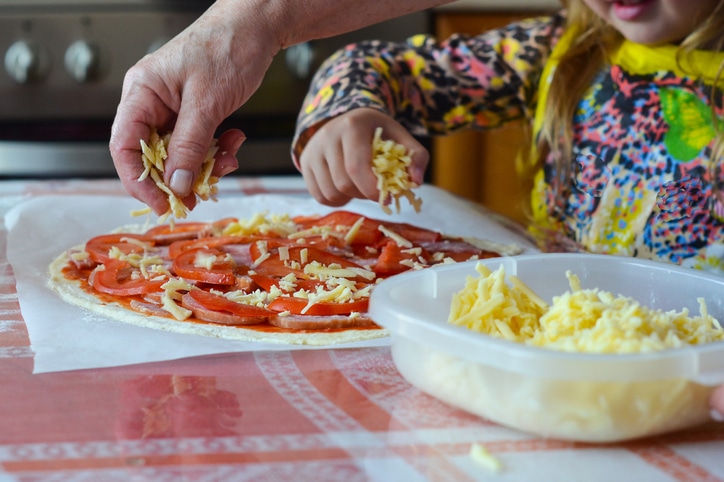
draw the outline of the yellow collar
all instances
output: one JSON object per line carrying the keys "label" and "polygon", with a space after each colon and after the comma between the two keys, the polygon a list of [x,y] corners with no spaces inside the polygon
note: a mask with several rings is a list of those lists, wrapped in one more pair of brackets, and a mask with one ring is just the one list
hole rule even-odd
{"label": "yellow collar", "polygon": [[[628,72],[641,75],[665,71],[671,72],[681,77],[689,76],[701,78],[704,83],[712,84],[724,59],[724,52],[717,52],[698,50],[693,51],[677,60],[677,52],[679,47],[672,45],[650,46],[639,44],[625,40],[609,60],[613,65],[619,65]],[[577,28],[567,28],[552,52],[548,61],[544,67],[538,93],[538,102],[534,122],[534,132],[539,132],[545,117],[545,108],[548,94],[553,74],[563,54],[567,51],[577,34]],[[719,85],[724,85],[724,76],[719,81]]]}

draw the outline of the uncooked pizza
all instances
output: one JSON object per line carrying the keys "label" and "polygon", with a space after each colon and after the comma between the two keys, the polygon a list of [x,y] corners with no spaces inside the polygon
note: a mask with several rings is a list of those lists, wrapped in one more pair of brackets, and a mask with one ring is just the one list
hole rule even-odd
{"label": "uncooked pizza", "polygon": [[209,222],[186,222],[145,227],[136,225],[98,236],[59,255],[50,266],[50,285],[66,301],[120,321],[162,330],[223,338],[294,344],[325,345],[383,337],[388,333],[367,316],[369,297],[376,284],[389,277],[409,270],[426,268],[434,265],[500,256],[499,250],[483,241],[451,236],[410,224],[378,220],[349,211],[338,210],[325,215],[292,217],[285,214],[258,213],[248,219],[227,218]]}

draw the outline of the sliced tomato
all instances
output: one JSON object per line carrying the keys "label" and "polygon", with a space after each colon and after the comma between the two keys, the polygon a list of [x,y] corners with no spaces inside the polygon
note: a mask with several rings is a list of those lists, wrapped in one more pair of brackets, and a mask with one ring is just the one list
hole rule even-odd
{"label": "sliced tomato", "polygon": [[265,308],[236,302],[219,295],[205,291],[195,289],[182,296],[182,306],[192,311],[195,317],[204,321],[233,325],[245,325],[262,323],[277,315],[276,313]]}
{"label": "sliced tomato", "polygon": [[330,240],[326,240],[321,237],[316,237],[312,238],[305,238],[304,243],[296,239],[278,238],[258,239],[250,244],[249,249],[252,260],[257,260],[266,252],[274,253],[280,248],[293,248],[297,251],[303,248],[314,248],[320,250],[326,250],[330,248]]}
{"label": "sliced tomato", "polygon": [[379,256],[373,270],[377,275],[382,277],[389,276],[409,270],[410,266],[402,264],[403,261],[417,261],[418,256],[402,250],[407,248],[402,248],[394,241],[390,240],[381,247]]}
{"label": "sliced tomato", "polygon": [[153,245],[153,241],[144,235],[131,234],[125,233],[117,233],[97,236],[86,242],[85,248],[92,260],[98,263],[104,263],[111,259],[108,254],[112,247],[116,247],[125,254],[138,253],[143,253],[144,247],[132,242],[124,241],[124,239],[135,239]]}
{"label": "sliced tomato", "polygon": [[442,253],[444,257],[452,259],[457,262],[461,262],[469,260],[475,256],[479,259],[500,256],[496,253],[481,249],[463,240],[448,239],[443,241],[430,243],[423,243],[423,246],[426,251],[433,254],[438,253]]}
{"label": "sliced tomato", "polygon": [[294,218],[295,222],[307,229],[314,226],[342,226],[351,227],[362,217],[364,220],[359,229],[351,239],[350,244],[374,245],[382,239],[384,235],[379,229],[380,221],[366,217],[357,213],[342,210],[338,210],[321,217],[315,218]]}
{"label": "sliced tomato", "polygon": [[180,223],[176,223],[172,226],[168,224],[160,225],[154,227],[147,230],[145,235],[153,239],[158,244],[170,244],[175,241],[183,240],[196,239],[200,237],[210,229],[210,224],[202,222],[184,222]]}
{"label": "sliced tomato", "polygon": [[349,302],[339,303],[320,302],[312,305],[305,311],[304,311],[308,304],[307,300],[302,299],[289,296],[280,296],[273,300],[267,307],[271,310],[281,312],[288,311],[294,314],[299,314],[323,316],[350,314],[354,312],[366,312],[369,304],[369,299],[360,299]]}
{"label": "sliced tomato", "polygon": [[120,296],[144,295],[155,292],[161,291],[161,287],[167,280],[148,280],[144,278],[133,278],[132,274],[135,270],[131,265],[123,261],[113,259],[109,259],[105,264],[105,269],[97,269],[92,272],[90,277],[89,282],[94,289],[100,292]]}
{"label": "sliced tomato", "polygon": [[415,244],[418,244],[426,242],[435,242],[442,239],[442,233],[424,228],[405,223],[381,222],[384,226],[409,241]]}
{"label": "sliced tomato", "polygon": [[[288,260],[282,260],[277,252],[256,266],[252,268],[255,272],[262,275],[281,278],[291,273],[295,275],[298,280],[309,279],[308,275],[304,273],[304,266],[314,261],[326,266],[334,264],[338,265],[343,268],[354,268],[361,269],[361,266],[351,261],[323,250],[311,246],[305,247],[294,246],[288,249]],[[299,264],[300,268],[296,269],[289,267],[289,262],[295,262]],[[354,277],[353,279],[361,281],[365,279],[361,277]],[[303,259],[302,253],[306,250],[306,254]]]}
{"label": "sliced tomato", "polygon": [[255,236],[220,236],[218,237],[206,237],[199,239],[185,240],[181,240],[171,243],[169,247],[169,257],[174,259],[183,252],[190,250],[202,248],[221,248],[222,246],[234,244],[249,244],[259,239]]}
{"label": "sliced tomato", "polygon": [[[280,288],[279,285],[282,277],[276,277],[258,274],[250,275],[250,278],[260,287],[265,291],[269,292],[275,287]],[[316,291],[317,287],[323,284],[323,281],[314,280],[298,279],[295,284],[297,290],[303,289],[309,291]]]}
{"label": "sliced tomato", "polygon": [[[360,268],[361,266],[347,259],[314,246],[293,246],[288,249],[289,260],[296,261],[302,266],[315,261],[326,266],[336,264],[345,268]],[[277,256],[269,259],[279,258],[277,251]]]}
{"label": "sliced tomato", "polygon": [[[172,269],[175,274],[186,279],[198,281],[218,285],[232,285],[236,282],[233,262],[227,259],[223,251],[213,248],[198,248],[185,251],[173,259],[173,264]],[[199,267],[194,264],[198,256],[214,256],[217,258],[209,269],[205,267]]]}

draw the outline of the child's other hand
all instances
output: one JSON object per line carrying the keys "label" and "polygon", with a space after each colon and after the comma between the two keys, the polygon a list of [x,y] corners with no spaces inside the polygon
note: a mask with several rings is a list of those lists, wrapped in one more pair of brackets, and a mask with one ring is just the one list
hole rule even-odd
{"label": "child's other hand", "polygon": [[376,177],[372,170],[372,143],[376,128],[382,127],[382,138],[394,140],[413,151],[412,164],[409,171],[413,182],[422,184],[425,170],[429,161],[429,153],[404,127],[389,116],[373,109],[359,108],[332,119],[319,129],[311,138],[302,152],[299,161],[304,179],[310,194],[321,203],[332,206],[342,206],[353,198],[359,198],[377,201],[379,194]]}

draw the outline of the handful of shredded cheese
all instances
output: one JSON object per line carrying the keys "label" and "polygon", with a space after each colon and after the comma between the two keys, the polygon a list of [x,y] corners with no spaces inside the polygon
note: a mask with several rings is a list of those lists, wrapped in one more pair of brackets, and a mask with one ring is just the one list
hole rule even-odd
{"label": "handful of shredded cheese", "polygon": [[[168,195],[169,205],[169,211],[160,217],[159,223],[165,222],[168,217],[172,216],[176,218],[186,218],[189,213],[189,209],[182,201],[163,181],[164,163],[167,157],[167,150],[171,137],[171,133],[161,136],[153,129],[148,144],[141,138],[142,159],[144,170],[138,180],[140,182],[150,177],[162,191]],[[215,161],[214,156],[218,149],[215,141],[207,153],[202,165],[201,171],[192,188],[192,192],[201,200],[215,199],[218,189],[216,185],[220,179],[211,175]]]}
{"label": "handful of shredded cheese", "polygon": [[564,351],[598,353],[631,353],[659,351],[689,344],[699,344],[724,340],[724,331],[718,321],[708,314],[704,298],[699,299],[700,316],[690,317],[687,308],[680,312],[655,310],[642,305],[634,299],[595,289],[582,289],[578,277],[570,272],[566,273],[572,290],[554,298],[551,307],[515,276],[509,276],[510,286],[506,281],[505,271],[502,266],[494,272],[479,263],[476,268],[480,274],[479,278],[468,277],[464,289],[454,295],[448,322],[494,336],[526,344]]}
{"label": "handful of shredded cheese", "polygon": [[391,198],[398,213],[400,212],[400,198],[405,197],[416,212],[420,212],[422,201],[411,190],[420,186],[411,180],[408,169],[411,163],[412,151],[408,152],[405,146],[390,140],[381,140],[382,128],[377,128],[373,140],[373,149],[372,168],[378,180],[377,185],[380,192],[378,202],[385,213],[391,214],[392,210],[386,205],[387,201]]}

